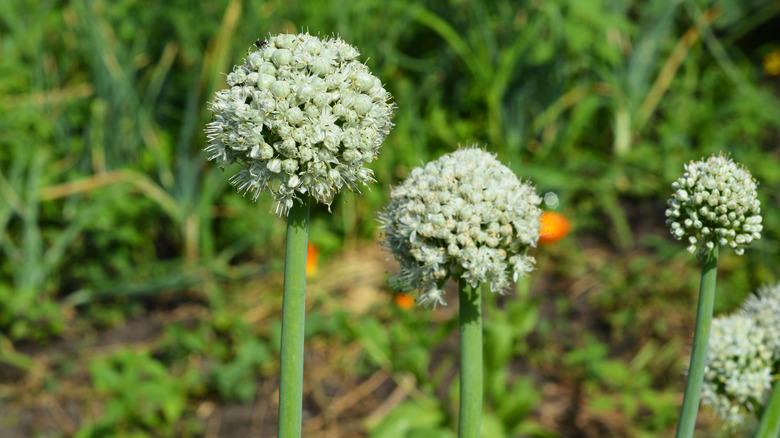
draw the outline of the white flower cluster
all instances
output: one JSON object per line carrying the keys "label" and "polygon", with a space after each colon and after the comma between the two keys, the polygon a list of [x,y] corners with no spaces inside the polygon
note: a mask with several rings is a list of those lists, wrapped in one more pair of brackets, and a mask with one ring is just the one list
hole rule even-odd
{"label": "white flower cluster", "polygon": [[461,149],[412,170],[408,178],[392,190],[389,203],[379,215],[384,235],[383,244],[390,249],[401,266],[401,272],[391,280],[404,290],[417,290],[419,305],[444,304],[442,287],[447,278],[464,279],[473,287],[485,283],[495,292],[503,292],[509,284],[509,277],[516,279],[533,270],[535,262],[533,257],[526,254],[529,247],[536,247],[540,226],[540,198],[531,184],[521,182],[513,172],[498,161],[493,154],[473,147]]}
{"label": "white flower cluster", "polygon": [[704,160],[686,164],[684,175],[671,185],[675,193],[668,201],[667,222],[673,236],[679,240],[687,238],[689,251],[700,257],[718,245],[729,245],[739,255],[743,254],[744,248],[754,240],[759,239],[762,228],[760,212],[760,203],[757,197],[756,182],[745,168],[722,155],[717,155]]}
{"label": "white flower cluster", "polygon": [[362,166],[376,159],[380,146],[393,126],[391,97],[378,78],[374,77],[366,66],[357,60],[359,51],[339,38],[322,40],[307,34],[281,34],[256,43],[250,50],[243,65],[237,66],[227,77],[228,88],[217,92],[209,107],[215,117],[206,127],[209,144],[204,150],[223,167],[238,163],[242,169],[230,179],[239,192],[251,192],[254,201],[265,190],[275,198],[277,214],[286,215],[298,194],[309,194],[319,202],[330,205],[334,196],[343,186],[357,191],[357,184],[373,182],[373,171]]}
{"label": "white flower cluster", "polygon": [[752,317],[756,324],[765,329],[767,333],[765,343],[777,360],[780,360],[780,283],[773,286],[766,286],[759,289],[756,294],[751,295],[742,303],[742,309],[748,316]]}
{"label": "white flower cluster", "polygon": [[753,412],[767,401],[773,380],[772,372],[773,354],[766,345],[767,330],[755,323],[751,317],[741,312],[732,315],[713,319],[703,383],[701,393],[702,403],[709,406],[724,422],[726,427],[733,428],[744,423],[745,416]]}

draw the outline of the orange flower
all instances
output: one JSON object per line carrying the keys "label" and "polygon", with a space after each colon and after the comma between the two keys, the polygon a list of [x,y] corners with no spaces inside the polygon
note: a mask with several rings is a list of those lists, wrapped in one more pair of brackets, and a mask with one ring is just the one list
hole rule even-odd
{"label": "orange flower", "polygon": [[318,260],[319,248],[316,244],[308,243],[307,249],[306,270],[306,276],[309,277],[316,275],[318,267]]}
{"label": "orange flower", "polygon": [[545,211],[540,219],[541,227],[539,234],[539,244],[549,244],[557,242],[567,235],[571,229],[571,225],[567,219],[562,214],[550,211]]}
{"label": "orange flower", "polygon": [[394,302],[399,308],[403,310],[407,310],[411,309],[414,305],[414,300],[411,296],[404,294],[398,294],[394,295]]}

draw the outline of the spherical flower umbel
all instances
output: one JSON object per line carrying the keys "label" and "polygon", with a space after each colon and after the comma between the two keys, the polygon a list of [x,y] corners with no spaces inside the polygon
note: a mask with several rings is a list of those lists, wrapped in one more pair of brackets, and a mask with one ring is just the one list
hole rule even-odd
{"label": "spherical flower umbel", "polygon": [[382,84],[358,58],[357,49],[338,38],[323,39],[307,34],[278,34],[251,48],[244,62],[227,75],[227,88],[216,93],[210,107],[214,117],[206,128],[209,144],[205,149],[209,157],[224,167],[237,163],[242,169],[230,180],[240,193],[251,193],[253,201],[264,191],[274,196],[277,214],[286,215],[298,196],[309,194],[318,202],[330,205],[334,196],[343,186],[357,191],[357,185],[374,181],[372,171],[362,166],[376,159],[380,146],[393,126],[391,97]]}
{"label": "spherical flower umbel", "polygon": [[767,333],[765,343],[772,353],[776,360],[780,361],[780,283],[773,286],[766,286],[759,289],[756,294],[751,295],[743,302],[742,307],[743,311],[755,321],[757,325],[765,329]]}
{"label": "spherical flower umbel", "polygon": [[379,215],[383,231],[383,244],[390,249],[401,266],[401,272],[391,280],[404,290],[417,290],[419,305],[444,304],[442,287],[447,278],[463,279],[473,287],[486,283],[493,292],[503,292],[509,284],[509,278],[516,279],[533,270],[535,259],[526,253],[529,247],[535,247],[539,236],[541,210],[538,206],[541,200],[531,184],[521,182],[513,172],[496,160],[494,155],[477,148],[464,148],[430,162],[423,167],[413,169],[408,178],[392,190],[389,203]]}
{"label": "spherical flower umbel", "polygon": [[672,184],[673,196],[668,201],[667,222],[673,236],[679,240],[686,239],[688,243],[688,250],[700,257],[718,245],[728,245],[739,255],[743,254],[744,248],[754,240],[759,239],[762,228],[760,212],[760,203],[757,197],[757,184],[747,169],[723,155],[719,155],[685,165],[685,174]]}
{"label": "spherical flower umbel", "polygon": [[713,319],[703,383],[701,394],[702,403],[709,406],[723,420],[726,427],[732,428],[743,423],[745,416],[764,404],[768,397],[773,382],[772,369],[772,355],[765,342],[767,331],[755,323],[749,315],[739,312],[732,315]]}

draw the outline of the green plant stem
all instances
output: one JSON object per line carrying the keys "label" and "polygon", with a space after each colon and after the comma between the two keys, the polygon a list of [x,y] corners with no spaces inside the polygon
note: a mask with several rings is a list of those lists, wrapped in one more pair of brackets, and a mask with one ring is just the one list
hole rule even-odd
{"label": "green plant stem", "polygon": [[780,436],[780,379],[776,379],[773,390],[762,415],[758,428],[754,436],[756,438],[776,438]]}
{"label": "green plant stem", "polygon": [[692,438],[700,401],[700,396],[707,356],[708,344],[713,312],[717,271],[718,245],[714,249],[705,255],[702,261],[702,270],[693,345],[689,368],[681,410],[675,438]]}
{"label": "green plant stem", "polygon": [[483,397],[483,351],[482,330],[481,297],[479,287],[473,288],[462,279],[459,284],[460,322],[460,408],[458,434],[460,438],[479,438],[480,432]]}
{"label": "green plant stem", "polygon": [[282,318],[278,434],[279,438],[295,438],[301,436],[304,338],[306,263],[308,238],[310,197],[306,196],[302,203],[295,203],[290,210],[287,220],[287,225]]}

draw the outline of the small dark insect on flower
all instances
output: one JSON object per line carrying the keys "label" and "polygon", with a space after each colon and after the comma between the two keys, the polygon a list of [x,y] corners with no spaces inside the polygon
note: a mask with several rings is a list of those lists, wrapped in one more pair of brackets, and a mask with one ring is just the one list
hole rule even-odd
{"label": "small dark insect on flower", "polygon": [[268,43],[267,41],[263,40],[257,39],[254,44],[257,48],[257,49],[261,49],[265,47]]}

